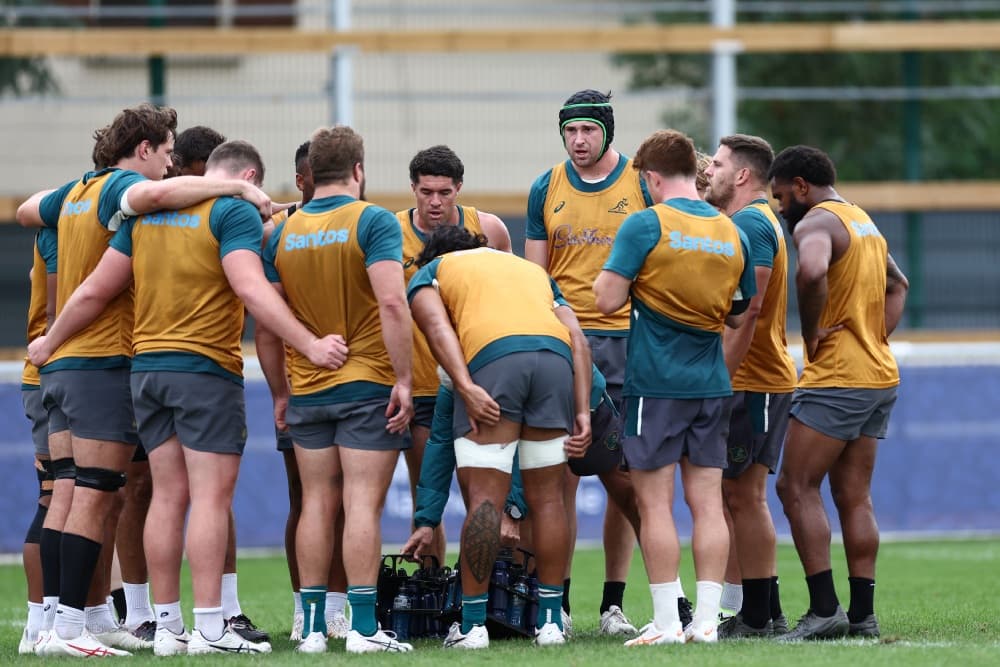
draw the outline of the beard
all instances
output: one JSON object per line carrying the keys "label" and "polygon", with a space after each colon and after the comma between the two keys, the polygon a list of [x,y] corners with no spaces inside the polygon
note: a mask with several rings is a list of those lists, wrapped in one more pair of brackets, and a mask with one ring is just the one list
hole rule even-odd
{"label": "beard", "polygon": [[361,201],[367,201],[365,198],[365,193],[366,179],[363,175],[359,184],[359,194],[358,199]]}
{"label": "beard", "polygon": [[811,208],[808,204],[798,202],[793,199],[783,212],[782,216],[786,222],[790,233],[793,231],[796,226]]}
{"label": "beard", "polygon": [[705,201],[716,208],[721,211],[726,211],[734,196],[735,189],[732,183],[716,185],[711,184],[705,194]]}

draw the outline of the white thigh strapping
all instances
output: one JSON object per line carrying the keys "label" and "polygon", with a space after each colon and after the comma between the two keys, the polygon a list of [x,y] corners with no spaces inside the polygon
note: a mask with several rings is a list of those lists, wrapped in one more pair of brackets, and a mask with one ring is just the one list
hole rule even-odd
{"label": "white thigh strapping", "polygon": [[496,444],[478,444],[466,438],[462,437],[456,439],[454,444],[457,468],[492,468],[511,475],[513,467],[513,462],[517,449],[516,442]]}
{"label": "white thigh strapping", "polygon": [[557,438],[545,441],[538,441],[520,440],[518,444],[519,458],[519,465],[522,470],[527,470],[546,467],[565,463],[567,459],[564,448],[565,435]]}

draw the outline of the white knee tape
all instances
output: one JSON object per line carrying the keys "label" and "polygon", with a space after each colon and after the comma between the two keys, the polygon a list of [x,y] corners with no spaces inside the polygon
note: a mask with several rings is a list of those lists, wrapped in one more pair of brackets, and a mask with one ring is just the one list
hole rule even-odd
{"label": "white knee tape", "polygon": [[457,468],[488,468],[511,474],[513,467],[513,462],[517,449],[515,442],[496,444],[479,444],[463,437],[456,439],[454,444]]}
{"label": "white knee tape", "polygon": [[565,463],[567,459],[564,449],[565,436],[545,441],[536,441],[520,440],[518,444],[519,458],[519,465],[522,470],[527,470],[546,467]]}

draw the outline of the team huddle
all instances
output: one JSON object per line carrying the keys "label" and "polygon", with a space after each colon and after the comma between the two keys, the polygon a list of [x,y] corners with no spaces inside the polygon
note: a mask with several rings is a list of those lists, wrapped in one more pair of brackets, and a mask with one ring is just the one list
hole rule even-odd
{"label": "team huddle", "polygon": [[[155,655],[271,652],[270,638],[242,612],[237,594],[233,494],[247,435],[241,340],[246,312],[254,318],[257,356],[273,399],[276,441],[287,472],[290,511],[284,540],[295,605],[290,638],[301,653],[325,653],[330,638],[343,639],[348,653],[414,650],[376,619],[380,520],[394,469],[403,451],[414,497],[413,533],[403,552],[444,562],[446,538],[442,515],[455,471],[467,511],[460,537],[461,617],[443,639],[446,649],[485,649],[489,579],[502,545],[517,544],[535,554],[538,581],[535,644],[560,646],[572,636],[570,589],[579,477],[597,475],[609,495],[604,525],[605,578],[599,624],[601,634],[626,637],[625,646],[762,638],[786,641],[880,635],[873,604],[878,533],[869,492],[878,439],[885,436],[900,377],[887,340],[901,318],[908,285],[869,215],[836,194],[834,163],[819,149],[795,145],[775,155],[766,140],[744,134],[723,137],[713,157],[698,154],[690,138],[672,129],[654,132],[630,159],[613,148],[614,116],[609,95],[586,89],[569,97],[559,111],[559,130],[568,158],[536,178],[529,191],[525,258],[512,255],[510,233],[497,216],[457,203],[465,168],[453,150],[439,145],[418,152],[408,165],[415,206],[395,214],[366,200],[363,139],[348,126],[320,128],[294,154],[299,203],[276,206],[262,189],[265,168],[255,146],[198,126],[176,136],[176,112],[146,104],[125,110],[95,134],[94,170],[54,190],[41,191],[19,206],[17,220],[36,231],[23,396],[34,442],[41,496],[23,550],[30,597],[20,653],[104,658],[150,648]],[[791,629],[781,608],[766,478],[774,473],[809,589],[809,609]],[[796,279],[806,366],[799,377],[785,340],[789,264],[783,229],[768,203],[769,189],[797,247]],[[819,490],[827,476],[839,514],[849,570],[850,603],[846,613],[837,598],[830,561],[830,528]],[[693,518],[694,605],[679,578],[680,545],[672,514],[676,468]],[[654,619],[639,628],[624,613],[625,580],[638,542],[650,584]],[[180,569],[185,550],[191,571],[194,625],[186,629],[180,607]],[[111,602],[112,571],[120,571],[125,605],[119,615]]]}

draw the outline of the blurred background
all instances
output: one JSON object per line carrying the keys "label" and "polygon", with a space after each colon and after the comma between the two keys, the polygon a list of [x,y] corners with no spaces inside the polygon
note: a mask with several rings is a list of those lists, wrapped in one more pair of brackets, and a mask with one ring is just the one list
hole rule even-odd
{"label": "blurred background", "polygon": [[[616,148],[629,155],[652,130],[671,126],[690,134],[704,152],[714,153],[717,137],[733,132],[759,134],[777,149],[802,142],[824,148],[838,165],[840,193],[868,209],[912,285],[897,348],[905,381],[876,481],[876,502],[890,506],[882,525],[900,531],[954,529],[1000,531],[1000,494],[995,466],[979,464],[999,452],[992,400],[1000,383],[1000,163],[993,155],[1000,142],[1000,0],[506,0],[83,0],[6,0],[0,8],[0,146],[0,344],[13,360],[23,353],[32,235],[11,222],[16,207],[28,194],[75,179],[88,168],[93,133],[123,108],[148,100],[177,108],[180,129],[203,124],[258,145],[268,166],[265,187],[277,201],[295,199],[293,153],[316,127],[340,122],[357,128],[365,138],[369,199],[394,211],[410,205],[407,165],[415,151],[440,142],[450,145],[467,165],[462,202],[498,214],[509,224],[516,252],[522,250],[527,189],[539,174],[564,158],[556,115],[565,97],[584,87],[613,92]],[[249,381],[251,449],[244,470],[239,497],[256,521],[242,532],[252,544],[278,544],[283,501],[274,511],[253,500],[261,488],[284,483],[272,449],[265,386]],[[0,456],[20,471],[0,496],[0,511],[30,502],[32,483],[27,423],[20,413],[17,361],[11,361],[0,389]],[[408,517],[409,495],[394,487],[388,513]],[[603,496],[585,484],[581,493],[595,493],[590,507],[598,536]],[[0,552],[17,548],[20,528],[0,538]],[[792,287],[788,330],[799,329]]]}

